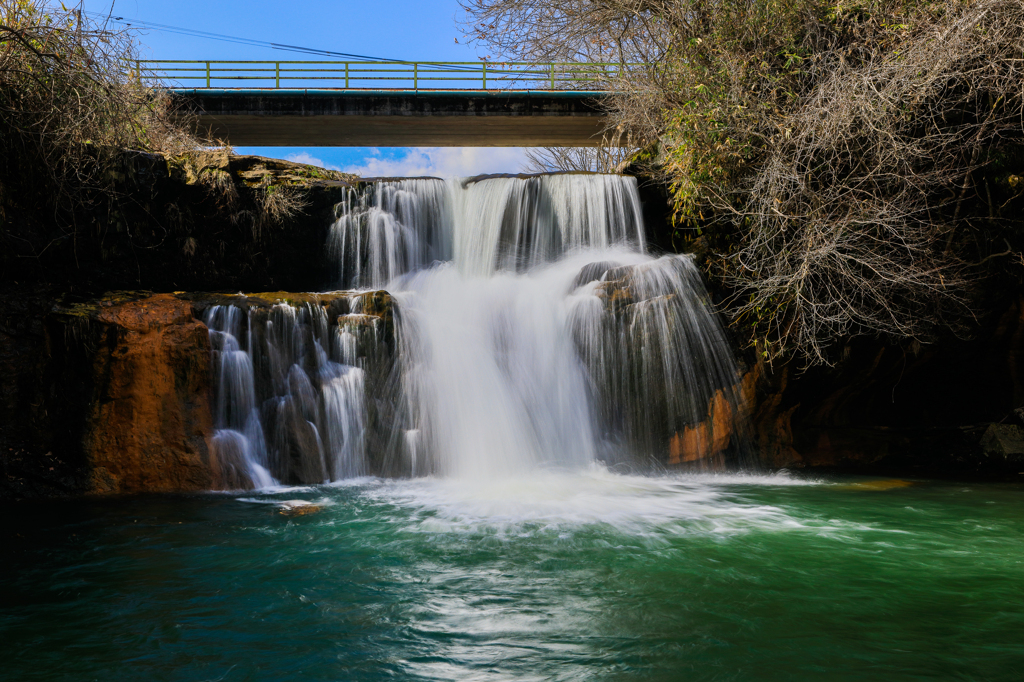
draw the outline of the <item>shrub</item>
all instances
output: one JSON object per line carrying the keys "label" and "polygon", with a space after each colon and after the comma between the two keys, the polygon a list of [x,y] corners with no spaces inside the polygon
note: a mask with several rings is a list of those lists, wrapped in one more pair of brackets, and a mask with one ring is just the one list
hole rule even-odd
{"label": "shrub", "polygon": [[609,99],[610,135],[624,136],[643,151],[635,157],[672,187],[676,229],[711,245],[708,271],[729,294],[725,310],[767,357],[796,354],[811,363],[830,362],[829,347],[841,339],[864,333],[926,340],[941,329],[961,330],[973,318],[969,306],[973,283],[1005,255],[1020,259],[1024,183],[1013,181],[1022,174],[1024,106],[1021,88],[1024,41],[1024,0],[869,1],[851,4],[806,0],[610,0],[563,3],[550,0],[468,0],[469,33],[510,58],[619,60],[622,77],[606,85],[618,94]]}
{"label": "shrub", "polygon": [[112,29],[83,18],[81,13],[38,0],[5,0],[0,3],[0,201],[47,209],[64,232],[73,233],[81,211],[115,192],[117,175],[112,171],[111,158],[125,148],[178,153],[200,145],[174,121],[167,96],[145,86],[138,69],[136,45],[132,32]]}

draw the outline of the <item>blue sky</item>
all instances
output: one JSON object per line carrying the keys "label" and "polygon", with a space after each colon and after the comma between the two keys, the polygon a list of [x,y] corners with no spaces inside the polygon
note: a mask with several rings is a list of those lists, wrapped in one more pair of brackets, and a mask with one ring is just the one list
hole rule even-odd
{"label": "blue sky", "polygon": [[[463,15],[456,0],[293,0],[289,2],[272,2],[265,0],[84,0],[83,7],[89,13],[111,14],[127,21],[135,20],[258,40],[398,60],[475,61],[487,53],[463,43],[457,20]],[[454,176],[498,172],[517,172],[523,169],[525,150],[518,148],[236,148],[237,152],[292,159],[370,176],[404,176],[427,175]],[[201,38],[165,30],[144,29],[140,37],[147,57],[161,59],[223,60],[230,59],[268,60],[313,59],[302,55],[269,48]]]}

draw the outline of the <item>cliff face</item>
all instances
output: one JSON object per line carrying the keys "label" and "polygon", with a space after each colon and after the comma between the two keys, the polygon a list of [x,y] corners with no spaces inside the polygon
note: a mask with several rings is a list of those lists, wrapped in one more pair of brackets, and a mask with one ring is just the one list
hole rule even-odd
{"label": "cliff face", "polygon": [[[771,365],[733,344],[746,366],[736,388],[743,398],[738,420],[709,405],[709,419],[677,434],[670,445],[669,463],[685,467],[693,461],[713,461],[719,451],[745,441],[749,444],[749,461],[764,469],[799,468],[928,476],[1019,478],[1024,470],[1024,293],[1019,268],[1008,267],[976,282],[977,319],[964,339],[949,334],[926,343],[865,337],[848,340],[836,349],[835,366],[804,367],[797,361]],[[711,249],[706,239],[672,226],[667,189],[651,179],[639,182],[648,240],[654,249],[692,252],[700,263]],[[721,304],[727,294],[710,284],[711,299]]]}
{"label": "cliff face", "polygon": [[356,182],[352,176],[284,161],[211,152],[176,158],[128,151],[110,162],[109,172],[121,188],[119,197],[97,196],[88,211],[62,217],[61,222],[5,193],[0,196],[0,499],[82,493],[208,489],[218,474],[208,452],[212,425],[208,403],[210,349],[205,327],[191,315],[191,303],[168,295],[111,295],[104,292],[129,289],[157,291],[322,290],[330,281],[323,247],[335,205]]}
{"label": "cliff face", "polygon": [[59,223],[35,205],[26,205],[0,191],[0,293],[30,283],[96,297],[111,290],[192,291],[320,290],[328,283],[329,271],[323,247],[333,217],[333,208],[357,181],[353,176],[286,161],[213,152],[171,158],[138,152],[126,152],[110,162],[110,173],[120,189],[119,196],[97,195],[89,210],[61,217]]}
{"label": "cliff face", "polygon": [[[121,170],[127,198],[122,206],[99,206],[75,234],[56,234],[4,204],[0,226],[0,499],[91,493],[201,490],[231,485],[232,475],[212,450],[211,341],[200,316],[210,304],[240,305],[233,295],[102,292],[142,285],[156,291],[317,291],[331,285],[323,247],[335,204],[356,181],[288,162],[214,154],[183,160],[137,154],[126,156]],[[1024,461],[1024,299],[1004,299],[1000,314],[983,321],[970,341],[949,338],[930,346],[859,339],[847,344],[835,368],[769,367],[752,359],[733,388],[716,383],[704,408],[705,420],[665,434],[662,463],[685,468],[713,468],[727,462],[753,463],[765,469],[802,467],[934,475],[1018,476]],[[394,419],[392,400],[371,400],[366,431],[370,441],[386,439]],[[279,220],[267,221],[269,190],[294,188],[302,206]],[[374,359],[368,392],[394,392],[391,350]],[[394,344],[390,302],[372,296],[362,303],[365,312],[383,319],[388,349]],[[270,306],[279,301],[326,304],[316,295],[275,293],[249,297],[245,306]],[[645,216],[652,234],[669,234],[655,224],[665,196],[646,193]],[[388,462],[374,461],[376,472],[404,473]],[[626,310],[630,300],[610,295],[610,305]],[[388,449],[371,443],[372,453]]]}
{"label": "cliff face", "polygon": [[[160,294],[121,291],[98,299],[76,300],[67,295],[55,300],[43,295],[0,299],[0,391],[4,409],[0,413],[0,452],[4,477],[0,482],[0,500],[65,495],[192,491],[252,487],[237,453],[217,447],[213,406],[214,352],[203,316],[214,306],[231,306],[241,311],[261,339],[266,336],[268,319],[284,304],[292,306],[298,319],[311,310],[319,310],[325,326],[369,324],[376,344],[363,334],[358,349],[365,374],[367,395],[366,436],[374,453],[385,453],[398,402],[393,375],[395,335],[393,301],[385,291],[360,293]],[[311,426],[296,405],[291,418],[270,425],[285,461],[272,472],[283,482],[298,484],[324,481],[324,471],[304,472],[310,462],[319,462],[319,442],[304,442],[301,436]],[[316,364],[314,344],[301,342],[314,330],[309,324],[296,324],[291,331],[303,355],[287,359],[276,381],[287,385],[299,364],[308,368]],[[396,473],[388,462],[374,459],[369,463],[375,473]],[[283,404],[294,398],[289,392],[274,404]],[[319,423],[319,432],[328,434],[330,425]],[[258,381],[255,387],[270,390]]]}
{"label": "cliff face", "polygon": [[99,493],[202,490],[212,488],[213,470],[210,454],[212,423],[210,404],[210,346],[206,326],[193,318],[191,304],[166,294],[102,306],[90,313],[94,346],[82,448],[89,470],[88,491]]}
{"label": "cliff face", "polygon": [[65,494],[200,490],[210,488],[215,471],[208,447],[213,428],[209,404],[210,349],[206,327],[193,318],[191,303],[169,294],[151,296],[121,294],[94,301],[73,303],[39,296],[4,300],[0,316],[4,329],[2,365],[4,409],[0,431],[5,479],[0,486],[0,497],[33,497]]}
{"label": "cliff face", "polygon": [[855,471],[894,472],[923,475],[1016,477],[1024,468],[1024,367],[1024,298],[1007,300],[1000,313],[983,322],[970,340],[948,338],[929,346],[918,343],[894,344],[868,338],[855,340],[845,347],[842,360],[834,367],[818,367],[801,371],[793,365],[771,368],[756,364],[747,376],[755,378],[759,389],[751,410],[754,441],[760,461],[767,467],[815,467]]}

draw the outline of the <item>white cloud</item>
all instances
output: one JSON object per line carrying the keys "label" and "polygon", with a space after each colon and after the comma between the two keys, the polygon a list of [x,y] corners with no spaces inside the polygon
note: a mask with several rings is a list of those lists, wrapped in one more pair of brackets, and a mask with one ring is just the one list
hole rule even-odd
{"label": "white cloud", "polygon": [[375,151],[373,156],[364,159],[363,163],[346,167],[344,171],[363,177],[414,177],[418,176],[461,177],[492,173],[520,173],[526,167],[526,149],[502,147],[442,147],[438,148],[410,148],[404,151],[404,155],[388,158]]}
{"label": "white cloud", "polygon": [[299,152],[288,155],[286,159],[293,162],[317,166],[334,170],[339,170],[336,166],[328,165],[322,160],[313,156],[307,152]]}

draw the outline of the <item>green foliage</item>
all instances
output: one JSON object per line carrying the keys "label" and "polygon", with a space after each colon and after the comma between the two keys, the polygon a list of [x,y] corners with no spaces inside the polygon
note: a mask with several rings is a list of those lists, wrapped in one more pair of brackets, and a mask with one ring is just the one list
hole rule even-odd
{"label": "green foliage", "polygon": [[[745,330],[752,345],[768,356],[798,354],[810,362],[830,362],[826,349],[839,338],[860,333],[926,338],[941,327],[957,329],[972,316],[968,308],[971,282],[983,274],[962,257],[974,250],[979,265],[1023,247],[1003,248],[1019,230],[1020,193],[993,192],[989,184],[1014,189],[1001,169],[1006,159],[1018,159],[1022,140],[1019,56],[1024,50],[1021,28],[1024,8],[1020,2],[871,2],[847,5],[805,0],[690,4],[670,31],[669,48],[653,73],[638,74],[637,80],[660,91],[660,123],[645,133],[656,138],[660,152],[651,166],[669,182],[674,200],[674,229],[703,231],[709,245],[708,272],[733,294],[728,307],[735,323]],[[627,98],[618,108],[623,121],[636,117]]]}
{"label": "green foliage", "polygon": [[845,7],[821,0],[735,1],[706,4],[693,1],[686,9],[687,20],[676,22],[674,39],[660,64],[657,79],[665,94],[659,138],[664,151],[659,164],[672,183],[677,218],[682,221],[701,221],[707,203],[715,203],[725,189],[746,173],[754,172],[759,161],[776,136],[788,134],[781,121],[799,107],[820,78],[833,68],[836,54],[846,52],[848,60],[864,49],[883,48],[900,28],[886,29],[883,19],[894,11],[904,17],[908,9],[901,4],[879,2]]}

